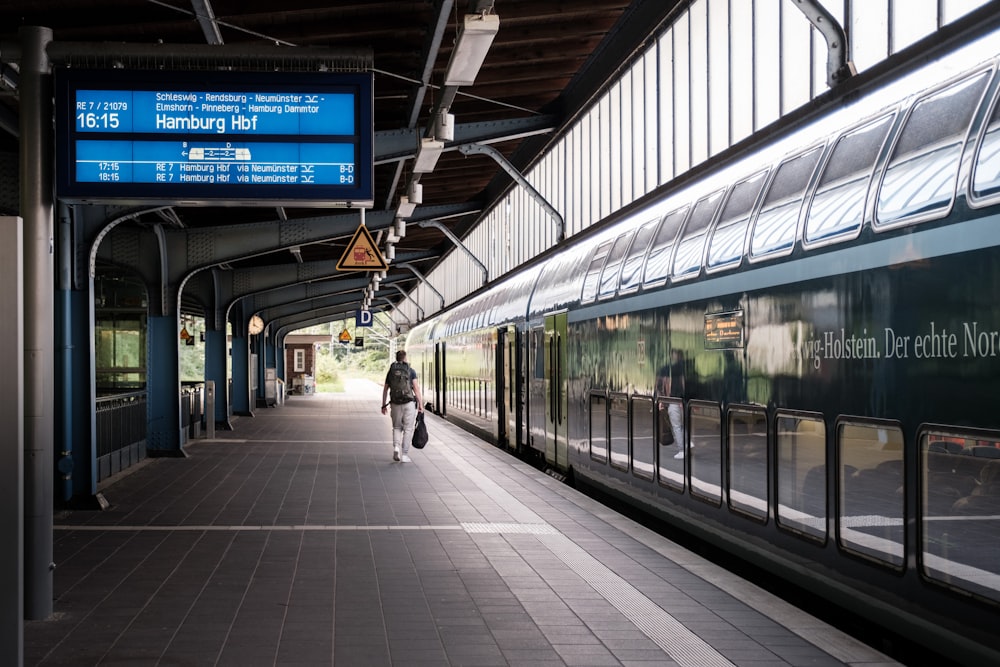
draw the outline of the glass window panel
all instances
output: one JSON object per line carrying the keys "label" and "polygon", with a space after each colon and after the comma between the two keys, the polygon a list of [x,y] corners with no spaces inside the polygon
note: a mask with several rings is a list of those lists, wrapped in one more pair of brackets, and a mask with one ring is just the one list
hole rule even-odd
{"label": "glass window panel", "polygon": [[688,208],[684,207],[667,215],[660,226],[648,255],[644,275],[644,284],[648,286],[665,280],[669,272],[671,254],[679,230],[688,212]]}
{"label": "glass window panel", "polygon": [[853,35],[864,36],[864,39],[856,38],[852,40],[851,56],[859,72],[869,68],[886,58],[889,53],[889,30],[888,19],[889,15],[888,0],[850,0],[851,6],[850,12],[851,24],[848,32]]}
{"label": "glass window panel", "polygon": [[[599,394],[591,394],[590,399],[590,455],[593,460],[607,463],[608,457],[608,401],[606,396]],[[541,423],[544,423],[544,415]]]}
{"label": "glass window panel", "polygon": [[941,25],[954,21],[984,4],[984,0],[942,0],[941,5],[942,8],[940,21]]}
{"label": "glass window panel", "polygon": [[709,150],[711,155],[716,155],[730,146],[730,119],[732,108],[729,97],[730,91],[730,31],[729,0],[711,0],[707,3],[708,23],[708,79],[709,122]]}
{"label": "glass window panel", "polygon": [[723,191],[719,191],[700,200],[696,203],[691,215],[684,229],[682,238],[679,243],[673,265],[672,278],[678,280],[696,276],[700,270],[704,253],[707,234],[709,227],[722,200]]}
{"label": "glass window panel", "polygon": [[707,263],[708,267],[718,269],[739,264],[742,259],[747,229],[752,211],[765,180],[766,172],[762,172],[737,184],[733,189],[720,216],[719,221],[714,229],[711,242],[709,246]]}
{"label": "glass window panel", "polygon": [[598,104],[598,130],[597,134],[599,150],[597,155],[593,156],[597,175],[595,182],[599,184],[600,196],[595,222],[606,217],[611,213],[612,189],[615,179],[610,172],[611,157],[614,150],[610,138],[610,123],[611,93],[609,92],[602,97]]}
{"label": "glass window panel", "polygon": [[621,81],[620,98],[620,118],[618,144],[617,149],[620,153],[619,159],[621,178],[620,200],[616,210],[632,202],[634,198],[633,170],[634,166],[633,147],[641,145],[633,135],[632,112],[633,105],[632,76],[631,72],[626,72]]}
{"label": "glass window panel", "polygon": [[775,27],[781,25],[781,13],[782,3],[774,2],[754,2],[753,6],[754,44],[753,56],[754,74],[751,79],[755,88],[754,109],[755,131],[780,118],[781,82],[780,41],[777,37]]}
{"label": "glass window panel", "polygon": [[703,1],[690,4],[688,9],[690,42],[689,47],[689,81],[690,127],[689,131],[691,146],[691,166],[697,165],[709,157],[709,121],[711,113],[709,94],[709,81],[711,77],[708,64],[709,46],[707,27],[707,2]]}
{"label": "glass window panel", "polygon": [[767,424],[766,413],[762,410],[732,409],[728,414],[730,482],[729,504],[731,508],[751,515],[761,519],[766,519],[768,511],[768,475]]}
{"label": "glass window panel", "polygon": [[853,237],[860,229],[864,215],[866,195],[875,161],[884,143],[893,117],[883,117],[846,134],[838,140],[825,167],[816,191],[810,203],[805,225],[805,242],[811,243],[838,238]]}
{"label": "glass window panel", "polygon": [[672,78],[673,88],[664,89],[663,94],[668,95],[672,92],[672,117],[668,117],[668,124],[664,125],[664,129],[671,131],[674,144],[674,173],[681,174],[687,171],[691,166],[691,135],[692,131],[691,106],[689,27],[689,17],[685,12],[676,21],[671,32],[673,36],[673,74]]}
{"label": "glass window panel", "polygon": [[590,180],[589,185],[591,197],[589,216],[586,223],[588,227],[601,219],[601,204],[602,190],[608,187],[607,183],[602,183],[601,166],[602,158],[600,138],[600,119],[599,106],[595,106],[587,115],[590,120],[588,134],[584,139],[588,146],[588,154],[587,158],[590,169]]}
{"label": "glass window panel", "polygon": [[781,164],[769,188],[755,222],[751,240],[751,257],[758,257],[791,250],[795,240],[800,207],[807,186],[822,153],[822,148],[817,148],[802,155],[791,158]]}
{"label": "glass window panel", "polygon": [[658,143],[659,118],[658,114],[659,104],[657,82],[659,71],[657,66],[658,58],[658,48],[649,48],[644,56],[645,66],[644,70],[645,76],[644,94],[645,118],[645,183],[644,192],[651,192],[658,184],[660,147]]}
{"label": "glass window panel", "polygon": [[[786,114],[804,104],[808,101],[810,90],[810,42],[812,26],[801,11],[785,3],[780,5],[782,17],[781,29],[778,36],[779,46],[781,50],[780,57],[781,85],[781,115]],[[826,48],[822,52],[824,62],[826,59]]]}
{"label": "glass window panel", "polygon": [[838,533],[841,544],[848,549],[898,567],[904,563],[903,437],[899,428],[883,425],[842,423],[838,428],[838,446],[841,468],[838,483]]}
{"label": "glass window panel", "polygon": [[584,303],[590,302],[595,299],[599,285],[601,272],[613,241],[608,240],[598,245],[588,267],[583,288],[581,299]]}
{"label": "glass window panel", "polygon": [[691,474],[691,490],[694,494],[720,503],[722,495],[722,442],[721,413],[719,407],[714,405],[691,405],[689,409],[689,423],[688,440]]}
{"label": "glass window panel", "polygon": [[731,141],[735,143],[751,135],[754,129],[754,113],[745,112],[754,108],[754,57],[753,3],[738,2],[731,4],[730,40],[731,58],[730,68],[731,108],[745,111],[730,114],[731,130]]}
{"label": "glass window panel", "polygon": [[820,540],[825,539],[827,531],[826,487],[826,446],[825,425],[822,419],[798,415],[794,416],[779,415],[776,421],[776,441],[778,494],[777,501],[777,517],[779,525],[802,533],[807,536]]}
{"label": "glass window panel", "polygon": [[619,277],[619,273],[623,259],[631,241],[634,232],[630,231],[618,237],[615,241],[608,255],[601,277],[599,295],[602,298],[607,298],[613,296],[617,290]]}
{"label": "glass window panel", "polygon": [[922,38],[936,31],[937,27],[938,0],[906,0],[906,11],[893,11],[891,16],[892,30],[892,44],[893,52],[897,53]]}
{"label": "glass window panel", "polygon": [[655,88],[650,90],[647,96],[645,87],[648,53],[638,60],[632,68],[631,77],[631,95],[629,99],[631,110],[630,136],[633,144],[631,160],[627,161],[632,165],[632,175],[630,180],[633,194],[630,201],[643,196],[647,191],[647,172],[650,167],[648,160],[649,154],[647,148],[647,121],[645,117],[647,110],[647,97],[655,95]]}
{"label": "glass window panel", "polygon": [[920,440],[921,495],[920,500],[921,567],[926,576],[949,585],[984,596],[995,601],[1000,601],[1000,560],[996,556],[1000,551],[1000,440],[997,436],[936,430],[923,433]]}
{"label": "glass window panel", "polygon": [[677,491],[683,491],[685,487],[684,464],[684,418],[683,403],[681,399],[658,398],[656,402],[657,419],[658,461],[657,469],[659,482],[663,485]]}
{"label": "glass window panel", "polygon": [[628,397],[624,394],[616,394],[611,396],[609,404],[609,413],[610,463],[613,467],[623,470],[628,470],[629,454],[628,419]]}
{"label": "glass window panel", "polygon": [[996,104],[982,140],[976,160],[973,181],[973,194],[978,198],[982,198],[997,194],[1000,190],[1000,104]]}
{"label": "glass window panel", "polygon": [[657,184],[663,184],[672,179],[676,173],[676,147],[674,139],[675,99],[673,92],[674,69],[673,42],[674,29],[672,28],[665,32],[658,42],[659,64],[658,70],[659,84],[656,88],[658,94],[656,102],[659,110],[658,135],[659,176]]}
{"label": "glass window panel", "polygon": [[880,189],[876,212],[876,226],[892,224],[913,216],[926,216],[947,211],[954,196],[959,162],[971,119],[982,97],[988,78],[986,73],[981,73],[918,102],[907,119],[896,145]]}
{"label": "glass window panel", "polygon": [[652,481],[655,473],[656,445],[654,404],[652,398],[635,396],[632,400],[631,422],[632,444],[632,469],[635,476]]}
{"label": "glass window panel", "polygon": [[607,128],[606,141],[602,135],[603,159],[607,160],[607,168],[606,172],[610,181],[609,196],[607,207],[602,209],[606,215],[620,209],[622,204],[622,190],[623,184],[622,155],[623,149],[621,101],[621,91],[622,85],[620,81],[613,85],[608,95],[607,120],[605,124]]}
{"label": "glass window panel", "polygon": [[640,227],[636,234],[627,256],[623,264],[621,273],[619,293],[635,292],[641,284],[642,276],[642,269],[648,247],[659,222],[658,218],[649,221]]}

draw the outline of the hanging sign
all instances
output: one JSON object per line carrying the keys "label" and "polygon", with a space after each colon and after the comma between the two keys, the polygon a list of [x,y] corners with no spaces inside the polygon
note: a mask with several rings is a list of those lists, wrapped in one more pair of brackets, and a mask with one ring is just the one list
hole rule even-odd
{"label": "hanging sign", "polygon": [[371,311],[367,310],[356,311],[356,327],[373,327],[373,315]]}
{"label": "hanging sign", "polygon": [[352,338],[350,334],[346,328],[339,334],[339,342],[346,344],[351,342]]}
{"label": "hanging sign", "polygon": [[340,271],[387,271],[388,267],[377,247],[374,240],[366,227],[362,224],[358,228],[339,261],[336,268]]}

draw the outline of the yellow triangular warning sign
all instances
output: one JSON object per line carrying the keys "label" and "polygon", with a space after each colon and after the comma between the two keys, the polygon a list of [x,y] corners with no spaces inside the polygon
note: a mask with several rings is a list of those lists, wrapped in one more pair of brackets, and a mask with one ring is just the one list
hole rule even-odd
{"label": "yellow triangular warning sign", "polygon": [[346,328],[339,334],[339,341],[343,343],[347,343],[351,342],[352,338],[351,334],[350,334]]}
{"label": "yellow triangular warning sign", "polygon": [[336,269],[342,271],[386,271],[388,267],[366,227],[362,223],[355,233],[338,263]]}

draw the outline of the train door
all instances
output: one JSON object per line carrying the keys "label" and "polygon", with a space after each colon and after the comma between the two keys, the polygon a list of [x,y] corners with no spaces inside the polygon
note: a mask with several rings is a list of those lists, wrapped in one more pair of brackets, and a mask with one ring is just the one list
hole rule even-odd
{"label": "train door", "polygon": [[545,452],[546,461],[560,470],[568,470],[567,408],[568,404],[566,381],[564,373],[566,356],[565,349],[567,334],[567,316],[565,312],[546,316],[544,328],[545,342],[545,387],[546,391],[545,412],[546,429]]}
{"label": "train door", "polygon": [[434,392],[435,406],[437,413],[442,416],[446,415],[446,403],[447,397],[446,392],[447,388],[446,383],[446,357],[445,342],[440,342],[435,344],[435,361]]}
{"label": "train door", "polygon": [[511,382],[511,375],[509,371],[509,360],[510,350],[508,344],[508,330],[505,326],[497,330],[494,371],[495,375],[495,394],[494,399],[496,407],[497,427],[497,444],[501,447],[509,447],[511,430],[509,426],[510,403],[508,399]]}
{"label": "train door", "polygon": [[524,441],[522,434],[521,425],[523,425],[523,376],[521,371],[523,364],[521,357],[521,335],[515,326],[509,326],[507,339],[508,347],[508,368],[509,386],[507,391],[508,419],[508,436],[510,440],[509,445],[517,451],[521,451]]}

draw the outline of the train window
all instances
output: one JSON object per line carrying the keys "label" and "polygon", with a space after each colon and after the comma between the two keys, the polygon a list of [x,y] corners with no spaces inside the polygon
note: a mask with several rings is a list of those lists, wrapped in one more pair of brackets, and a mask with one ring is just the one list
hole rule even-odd
{"label": "train window", "polygon": [[688,455],[690,458],[691,494],[720,504],[722,496],[722,440],[721,411],[718,405],[709,405],[692,403],[689,407],[689,420]]}
{"label": "train window", "polygon": [[904,562],[904,533],[903,438],[901,430],[895,425],[841,422],[837,429],[837,442],[839,461],[837,498],[838,514],[838,536],[841,546],[845,549],[896,567],[901,567]]}
{"label": "train window", "polygon": [[732,509],[766,521],[768,513],[768,475],[767,420],[765,410],[753,408],[734,408],[729,411],[727,424],[728,428],[729,468],[729,505]]}
{"label": "train window", "polygon": [[880,228],[941,216],[947,212],[953,201],[960,159],[971,119],[981,100],[988,80],[987,72],[982,72],[917,102],[910,113],[896,143],[880,189],[876,208],[875,227]]}
{"label": "train window", "polygon": [[685,207],[667,215],[660,226],[648,255],[646,263],[643,281],[646,287],[663,284],[669,274],[671,256],[677,235],[689,209]]}
{"label": "train window", "polygon": [[982,140],[976,160],[972,188],[973,197],[977,199],[994,198],[1000,191],[1000,98],[998,98]]}
{"label": "train window", "polygon": [[628,399],[626,394],[611,394],[609,402],[609,437],[610,463],[612,467],[627,471],[629,462],[628,405]]}
{"label": "train window", "polygon": [[846,133],[838,139],[825,166],[816,191],[811,200],[806,217],[804,240],[807,245],[853,238],[859,233],[864,218],[866,195],[876,159],[884,144],[892,123],[892,116],[885,116]]}
{"label": "train window", "polygon": [[610,251],[601,275],[599,291],[599,298],[604,299],[614,296],[617,291],[621,264],[635,231],[629,231],[616,239]]}
{"label": "train window", "polygon": [[656,404],[658,453],[658,460],[657,471],[660,484],[677,491],[682,492],[685,487],[684,464],[684,417],[683,402],[679,399],[658,398]]}
{"label": "train window", "polygon": [[713,233],[708,252],[707,267],[709,271],[722,269],[738,265],[742,259],[746,237],[746,233],[752,212],[764,183],[766,172],[761,172],[737,184],[732,190]]}
{"label": "train window", "polygon": [[636,396],[632,398],[631,411],[631,431],[632,471],[635,476],[652,481],[655,471],[656,449],[654,405],[653,400],[648,397]]}
{"label": "train window", "polygon": [[620,281],[619,293],[628,293],[636,291],[642,282],[642,268],[649,244],[656,230],[659,219],[657,218],[642,225],[636,233],[630,249],[626,258],[623,263]]}
{"label": "train window", "polygon": [[597,246],[592,257],[586,273],[581,299],[582,303],[588,303],[595,300],[599,286],[601,273],[614,240],[607,240]]}
{"label": "train window", "polygon": [[721,202],[724,191],[720,190],[698,201],[695,205],[678,244],[671,277],[673,281],[696,277],[701,268],[708,230]]}
{"label": "train window", "polygon": [[827,532],[826,435],[825,424],[822,418],[799,414],[779,414],[776,419],[777,493],[777,520],[779,525],[805,536],[821,541],[825,540]]}
{"label": "train window", "polygon": [[590,397],[590,456],[592,460],[604,463],[608,462],[608,400],[604,394],[592,393]]}
{"label": "train window", "polygon": [[779,167],[765,197],[760,211],[756,217],[750,243],[750,259],[786,254],[792,250],[798,229],[799,213],[806,189],[822,154],[822,147],[818,147],[810,151],[784,161]]}
{"label": "train window", "polygon": [[922,432],[919,439],[921,482],[920,491],[921,565],[924,576],[949,586],[959,588],[996,601],[1000,600],[1000,523],[1000,435],[994,433],[974,432],[936,428]]}

